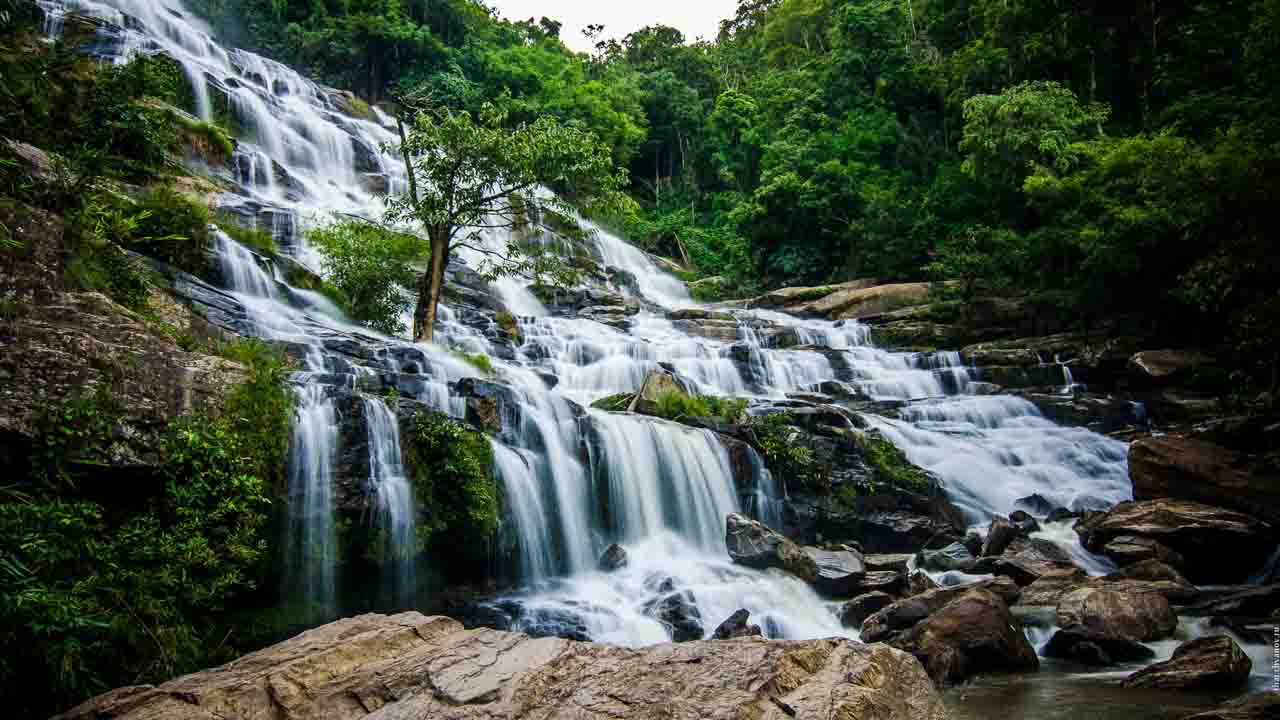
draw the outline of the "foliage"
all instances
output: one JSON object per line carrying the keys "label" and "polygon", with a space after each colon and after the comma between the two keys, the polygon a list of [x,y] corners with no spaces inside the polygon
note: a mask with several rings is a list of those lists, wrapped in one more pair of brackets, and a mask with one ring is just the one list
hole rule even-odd
{"label": "foliage", "polygon": [[416,279],[410,264],[422,260],[423,249],[419,238],[358,220],[342,220],[308,232],[308,239],[321,254],[323,270],[329,283],[338,289],[346,300],[346,308],[353,319],[378,331],[391,335],[403,333],[406,329],[401,318],[411,305],[408,288],[414,288]]}
{"label": "foliage", "polygon": [[481,353],[470,354],[460,350],[453,350],[454,354],[460,359],[468,363],[487,376],[494,374],[495,370],[491,360],[488,355]]}
{"label": "foliage", "polygon": [[215,223],[219,229],[242,246],[267,253],[276,253],[278,249],[271,233],[255,226],[251,227],[241,224],[240,220],[228,213],[223,212],[216,215]]}
{"label": "foliage", "polygon": [[874,482],[884,482],[896,488],[918,492],[928,492],[933,486],[933,482],[927,473],[909,461],[901,449],[875,431],[856,435],[858,445],[862,452],[862,458],[875,473]]}
{"label": "foliage", "polygon": [[[121,411],[107,387],[48,410],[39,421],[28,474],[0,495],[0,638],[9,649],[1,690],[15,716],[46,715],[116,685],[159,680],[203,666],[218,653],[227,633],[212,637],[226,603],[254,589],[264,556],[269,490],[283,473],[291,406],[280,358],[260,345],[245,345],[229,351],[249,364],[247,382],[229,392],[224,411],[216,415],[198,414],[172,423],[156,471],[120,469],[109,464]],[[23,691],[32,687],[49,688],[45,696]]]}
{"label": "foliage", "polygon": [[635,393],[621,393],[601,398],[591,403],[592,408],[598,409],[610,412],[626,412],[635,398]]}
{"label": "foliage", "polygon": [[739,422],[744,416],[747,405],[746,399],[723,398],[712,396],[692,396],[676,390],[670,390],[660,394],[656,399],[654,415],[670,420],[679,421],[695,418],[717,418],[729,423]]}
{"label": "foliage", "polygon": [[790,427],[794,421],[794,417],[789,413],[774,413],[768,415],[756,416],[749,419],[748,424],[757,441],[757,446],[769,470],[778,478],[785,478],[789,485],[794,483],[802,486],[816,482],[814,462],[810,449],[792,442],[793,432]]}
{"label": "foliage", "polygon": [[449,549],[441,556],[445,563],[464,574],[473,575],[484,566],[487,543],[497,530],[499,519],[499,490],[492,472],[492,448],[484,435],[438,413],[420,411],[407,423],[403,438],[405,465],[420,505],[427,512],[427,521],[419,523],[419,532],[432,547]]}

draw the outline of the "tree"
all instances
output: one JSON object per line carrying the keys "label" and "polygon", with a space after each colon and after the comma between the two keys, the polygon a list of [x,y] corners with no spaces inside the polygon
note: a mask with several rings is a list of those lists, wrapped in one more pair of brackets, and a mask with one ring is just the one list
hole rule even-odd
{"label": "tree", "polygon": [[394,335],[406,330],[400,318],[413,303],[407,289],[413,287],[416,277],[409,264],[421,259],[425,254],[417,236],[396,232],[359,220],[346,220],[308,232],[308,241],[322,253],[322,266],[330,283],[342,293],[351,318],[382,333]]}
{"label": "tree", "polygon": [[610,151],[592,132],[545,117],[513,129],[505,127],[506,114],[487,104],[477,117],[467,112],[419,111],[408,131],[401,122],[401,150],[408,169],[409,193],[388,200],[387,223],[417,222],[425,233],[431,251],[429,269],[419,277],[417,305],[414,316],[414,339],[431,343],[447,265],[453,250],[465,246],[485,258],[479,270],[485,276],[526,275],[540,281],[547,277],[559,283],[572,279],[572,270],[558,257],[510,240],[499,250],[483,247],[478,241],[484,231],[518,228],[549,213],[570,213],[573,206],[563,198],[571,195],[580,207],[610,212],[624,211],[629,202],[620,190],[627,181],[611,160]]}

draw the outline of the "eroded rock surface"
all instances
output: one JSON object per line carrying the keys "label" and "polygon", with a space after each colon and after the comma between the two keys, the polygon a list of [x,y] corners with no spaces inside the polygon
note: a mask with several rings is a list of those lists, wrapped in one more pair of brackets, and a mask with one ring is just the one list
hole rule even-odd
{"label": "eroded rock surface", "polygon": [[633,649],[529,636],[484,629],[466,630],[455,620],[410,612],[394,616],[364,615],[323,626],[219,668],[188,675],[156,687],[123,688],[93,699],[60,716],[58,720],[345,720],[368,718],[372,720],[515,720],[525,718],[643,718],[714,719],[945,720],[945,709],[924,670],[912,656],[883,645],[869,646],[838,639],[781,642],[747,638],[730,643],[707,641]]}

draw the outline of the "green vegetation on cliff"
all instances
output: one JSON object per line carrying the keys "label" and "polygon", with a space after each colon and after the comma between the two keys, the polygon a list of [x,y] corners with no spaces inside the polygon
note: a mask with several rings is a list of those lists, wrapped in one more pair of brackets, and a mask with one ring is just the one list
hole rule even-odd
{"label": "green vegetation on cliff", "polygon": [[[285,369],[279,355],[256,342],[225,346],[225,354],[246,366],[245,382],[230,391],[220,412],[201,412],[172,421],[155,465],[125,468],[113,463],[119,409],[109,387],[49,408],[39,421],[27,471],[15,467],[0,495],[0,641],[7,649],[0,666],[1,695],[27,706],[8,706],[15,716],[42,716],[117,685],[159,680],[233,658],[245,637],[224,623],[223,613],[242,598],[255,592],[266,567],[271,490],[284,475],[292,399],[283,384]],[[23,690],[43,687],[50,694],[38,697]]]}

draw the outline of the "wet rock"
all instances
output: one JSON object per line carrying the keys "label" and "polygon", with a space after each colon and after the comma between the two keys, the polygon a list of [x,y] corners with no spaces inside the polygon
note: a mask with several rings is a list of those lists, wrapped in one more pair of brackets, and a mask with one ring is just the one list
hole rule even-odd
{"label": "wet rock", "polygon": [[914,596],[938,588],[938,584],[925,572],[921,570],[916,570],[909,573],[907,577],[907,594]]}
{"label": "wet rock", "polygon": [[877,279],[858,279],[839,284],[814,287],[791,287],[775,290],[751,300],[748,305],[753,308],[787,308],[789,312],[794,310],[797,306],[823,298],[840,291],[865,289],[877,286],[881,284]]}
{"label": "wet rock", "polygon": [[1280,583],[1266,586],[1252,587],[1200,602],[1182,609],[1183,614],[1194,616],[1228,616],[1248,618],[1265,618],[1280,617]]}
{"label": "wet rock", "polygon": [[747,637],[758,637],[763,635],[761,628],[757,625],[749,624],[750,613],[744,609],[739,609],[717,627],[712,636],[714,640],[723,640]]}
{"label": "wet rock", "polygon": [[989,557],[1001,555],[1019,532],[1008,519],[997,517],[992,520],[980,553],[982,557]]}
{"label": "wet rock", "polygon": [[1022,605],[1035,606],[1051,606],[1056,607],[1063,596],[1085,584],[1089,579],[1087,574],[1077,568],[1064,568],[1047,572],[1039,577],[1023,589],[1019,601]]}
{"label": "wet rock", "polygon": [[673,327],[679,331],[693,336],[722,342],[731,343],[741,339],[739,325],[736,320],[722,320],[705,319],[701,320],[676,320],[672,322]]}
{"label": "wet rock", "polygon": [[894,597],[884,592],[875,591],[862,594],[845,603],[840,610],[840,618],[843,626],[856,629],[861,628],[866,618],[890,605],[894,602]]}
{"label": "wet rock", "polygon": [[1004,578],[932,589],[895,602],[871,615],[864,621],[861,635],[864,642],[878,642],[891,638],[914,625],[970,590],[983,589],[998,595],[1007,604],[1015,603],[1020,593],[1016,585]]}
{"label": "wet rock", "polygon": [[1198,584],[1221,584],[1241,581],[1262,566],[1273,548],[1274,532],[1270,525],[1250,515],[1185,500],[1162,499],[1121,503],[1109,511],[1081,520],[1075,527],[1089,550],[1098,552],[1118,537],[1130,535],[1154,539],[1185,558],[1183,569],[1189,579]]}
{"label": "wet rock", "polygon": [[1141,643],[1169,636],[1177,626],[1177,618],[1166,599],[1158,593],[1142,593],[1122,592],[1094,587],[1084,587],[1066,593],[1059,601],[1056,620],[1060,629],[1050,640],[1045,650],[1046,656],[1067,658],[1093,665],[1107,665],[1150,658],[1153,652]]}
{"label": "wet rock", "polygon": [[964,572],[972,570],[976,563],[976,559],[967,547],[957,541],[939,550],[925,550],[920,553],[920,563],[922,567],[933,570],[946,571],[956,570]]}
{"label": "wet rock", "polygon": [[874,591],[879,591],[896,595],[901,595],[907,588],[907,573],[900,571],[869,571],[857,581],[845,596],[862,594]]}
{"label": "wet rock", "polygon": [[1274,525],[1280,522],[1280,474],[1257,467],[1249,456],[1214,443],[1185,437],[1165,436],[1139,439],[1130,446],[1129,465],[1136,501],[1172,498],[1198,502],[1246,513]]}
{"label": "wet rock", "polygon": [[891,571],[905,573],[913,556],[909,554],[869,554],[864,556],[864,563],[869,571]]}
{"label": "wet rock", "polygon": [[1019,536],[1027,536],[1041,529],[1039,524],[1035,517],[1024,511],[1020,510],[1016,510],[1009,515],[1009,521],[1013,526]]}
{"label": "wet rock", "polygon": [[667,313],[670,320],[712,320],[720,322],[736,322],[735,317],[731,313],[701,308],[686,308],[674,310]]}
{"label": "wet rock", "polygon": [[657,620],[665,626],[671,634],[672,642],[678,643],[701,639],[703,635],[702,619],[692,592],[685,590],[671,593],[663,597],[649,601],[643,608],[643,613]]}
{"label": "wet rock", "polygon": [[675,393],[681,395],[688,395],[688,391],[672,373],[656,370],[652,370],[646,377],[640,390],[632,401],[629,411],[642,414],[651,415],[657,412],[659,399],[667,393]]}
{"label": "wet rock", "polygon": [[1184,718],[1183,720],[1273,720],[1280,716],[1280,692],[1269,691],[1256,693],[1227,702],[1213,710]]}
{"label": "wet rock", "polygon": [[1073,519],[1080,517],[1082,513],[1063,507],[1053,509],[1046,517],[1046,522],[1056,522]]}
{"label": "wet rock", "polygon": [[288,717],[292,720],[358,720],[376,709],[378,717],[468,720],[573,717],[589,706],[620,720],[660,717],[682,718],[707,717],[709,709],[726,717],[862,717],[868,708],[877,708],[877,720],[945,720],[947,713],[923,668],[909,655],[885,646],[866,646],[840,639],[781,643],[751,638],[736,640],[730,653],[722,642],[699,642],[634,649],[528,636],[487,629],[465,630],[456,620],[405,613],[397,616],[365,615],[332,623],[218,668],[175,679],[156,688],[144,686],[113,691],[59,716],[59,720],[213,720],[230,717]]}
{"label": "wet rock", "polygon": [[812,584],[817,591],[828,596],[847,597],[855,591],[866,574],[866,570],[861,553],[853,550],[828,551],[806,546],[804,550],[817,565],[818,573]]}
{"label": "wet rock", "polygon": [[1144,388],[1169,386],[1184,379],[1196,370],[1214,364],[1214,359],[1200,352],[1185,350],[1155,350],[1136,353],[1128,360],[1128,375],[1133,386]]}
{"label": "wet rock", "polygon": [[990,672],[1036,672],[1040,662],[1022,630],[1021,622],[1012,615],[1001,598],[986,589],[972,589],[959,596],[891,642],[894,646],[909,652],[919,659],[935,682],[944,685],[958,683],[976,674]]}
{"label": "wet rock", "polygon": [[737,514],[730,514],[726,519],[726,544],[731,560],[738,564],[759,569],[780,568],[808,582],[814,582],[819,576],[819,565],[807,552],[795,543],[759,522]]}
{"label": "wet rock", "polygon": [[602,555],[599,562],[599,567],[602,571],[609,572],[625,568],[629,563],[628,553],[624,548],[617,544],[611,544]]}
{"label": "wet rock", "polygon": [[1135,536],[1127,535],[1117,537],[1103,546],[1102,553],[1123,567],[1149,560],[1155,560],[1175,568],[1184,567],[1185,561],[1181,555],[1172,551],[1155,539]]}
{"label": "wet rock", "polygon": [[1122,684],[1126,687],[1161,688],[1167,689],[1227,691],[1237,690],[1247,684],[1253,663],[1231,637],[1224,635],[1217,635],[1193,640],[1178,646],[1170,660],[1143,668],[1127,677]]}

